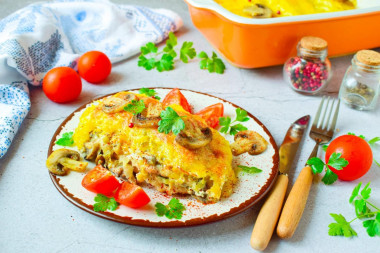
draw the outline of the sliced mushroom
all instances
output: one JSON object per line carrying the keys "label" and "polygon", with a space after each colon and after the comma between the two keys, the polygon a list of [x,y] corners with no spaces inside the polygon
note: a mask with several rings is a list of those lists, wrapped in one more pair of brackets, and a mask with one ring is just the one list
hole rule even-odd
{"label": "sliced mushroom", "polygon": [[149,117],[145,116],[144,117],[142,113],[138,113],[138,114],[133,116],[132,121],[132,122],[134,125],[135,126],[143,128],[149,128],[158,127],[158,122],[159,122],[161,118],[159,116],[155,116]]}
{"label": "sliced mushroom", "polygon": [[74,150],[66,149],[62,148],[64,149],[59,149],[52,152],[48,158],[46,162],[46,165],[50,172],[51,172],[57,175],[66,175],[68,171],[68,170],[72,170],[80,172],[86,171],[85,170],[88,164],[87,162],[83,162],[79,161],[80,159],[80,154]]}
{"label": "sliced mushroom", "polygon": [[249,15],[253,17],[251,18],[271,18],[272,16],[272,10],[269,8],[261,4],[256,4],[248,6],[247,6],[243,8],[243,12]]}
{"label": "sliced mushroom", "polygon": [[115,113],[123,110],[125,106],[133,100],[137,100],[138,99],[136,95],[127,93],[129,94],[126,94],[122,97],[114,97],[114,96],[106,98],[103,103],[102,108],[102,110],[106,113]]}
{"label": "sliced mushroom", "polygon": [[86,149],[86,153],[85,151],[86,156],[85,159],[88,160],[92,161],[93,160],[96,158],[99,152],[100,148],[100,144],[96,142],[88,142],[84,144],[84,145]]}
{"label": "sliced mushroom", "polygon": [[256,132],[249,130],[245,130],[247,131],[241,131],[236,134],[234,138],[235,142],[231,145],[231,150],[234,156],[237,156],[246,152],[247,152],[251,155],[256,155],[260,154],[266,150],[267,148],[268,143],[261,135]]}
{"label": "sliced mushroom", "polygon": [[176,136],[175,141],[180,145],[186,148],[191,149],[197,149],[206,145],[211,142],[212,138],[212,132],[210,128],[191,118],[184,118],[185,126],[185,128]]}

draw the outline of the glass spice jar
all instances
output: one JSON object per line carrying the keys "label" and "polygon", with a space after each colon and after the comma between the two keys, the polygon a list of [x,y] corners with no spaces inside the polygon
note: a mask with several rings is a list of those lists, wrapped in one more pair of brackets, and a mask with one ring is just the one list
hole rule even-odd
{"label": "glass spice jar", "polygon": [[352,65],[348,68],[342,81],[339,93],[339,96],[341,100],[351,107],[358,110],[371,110],[375,108],[379,96],[380,84],[380,53],[370,50],[361,50],[356,53],[352,60]]}
{"label": "glass spice jar", "polygon": [[293,57],[287,60],[288,61],[284,64],[283,73],[284,79],[289,83],[291,88],[296,91],[305,94],[315,94],[319,92],[324,88],[331,77],[331,64],[327,56],[327,41],[317,37],[308,36],[302,38],[298,44],[297,49],[297,57]]}

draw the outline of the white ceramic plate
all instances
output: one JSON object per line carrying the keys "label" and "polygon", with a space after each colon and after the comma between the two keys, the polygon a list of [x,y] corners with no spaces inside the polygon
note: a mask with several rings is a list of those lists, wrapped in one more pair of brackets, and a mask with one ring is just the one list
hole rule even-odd
{"label": "white ceramic plate", "polygon": [[[111,220],[134,225],[158,227],[174,227],[196,225],[202,224],[226,218],[241,212],[252,206],[264,196],[269,190],[273,184],[278,171],[278,163],[279,159],[277,147],[273,138],[270,133],[262,123],[257,119],[253,115],[249,114],[250,120],[243,123],[249,130],[254,130],[263,136],[269,143],[267,150],[262,154],[255,156],[244,154],[233,158],[233,166],[241,165],[254,166],[262,169],[262,172],[257,174],[248,174],[240,172],[238,175],[238,182],[234,189],[234,193],[229,197],[221,200],[217,203],[213,204],[204,204],[191,197],[187,197],[175,196],[185,205],[186,209],[181,220],[170,220],[165,217],[157,217],[154,206],[156,202],[167,204],[172,197],[148,187],[143,188],[152,200],[147,206],[140,209],[133,209],[121,205],[116,211],[98,212],[93,211],[94,198],[96,194],[88,191],[80,185],[85,173],[70,172],[67,176],[57,176],[50,173],[50,176],[54,184],[61,194],[73,204],[94,215]],[[207,106],[217,103],[224,103],[224,115],[234,118],[237,106],[227,101],[210,95],[188,90],[180,90],[196,112]],[[85,108],[90,104],[102,98],[99,98],[84,105],[72,113],[60,126],[55,133],[53,137],[48,152],[48,156],[54,150],[63,148],[55,144],[56,140],[60,138],[63,133],[67,132],[74,131],[78,124],[80,116]],[[154,88],[162,99],[172,89],[166,88]],[[233,141],[233,136],[221,134],[232,143]],[[88,168],[92,168],[96,165],[90,162]],[[64,147],[74,149],[76,147]]]}

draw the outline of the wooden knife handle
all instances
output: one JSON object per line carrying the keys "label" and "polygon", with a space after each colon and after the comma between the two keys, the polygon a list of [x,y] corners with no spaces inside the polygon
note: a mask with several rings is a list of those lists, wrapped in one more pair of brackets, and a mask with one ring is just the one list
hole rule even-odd
{"label": "wooden knife handle", "polygon": [[260,211],[253,229],[250,242],[252,247],[253,248],[260,251],[264,250],[267,246],[272,236],[273,232],[278,220],[282,206],[286,191],[288,183],[288,177],[285,175],[279,175],[274,186],[270,192],[268,197],[265,202]]}
{"label": "wooden knife handle", "polygon": [[295,231],[302,216],[307,200],[312,182],[313,176],[312,170],[309,166],[305,166],[302,170],[295,183],[286,201],[281,215],[279,221],[277,228],[277,234],[280,238],[284,239],[292,237]]}

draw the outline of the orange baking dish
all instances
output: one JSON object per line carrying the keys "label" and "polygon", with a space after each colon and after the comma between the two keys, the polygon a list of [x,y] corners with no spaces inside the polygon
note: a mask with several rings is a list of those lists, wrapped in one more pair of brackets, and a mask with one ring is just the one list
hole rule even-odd
{"label": "orange baking dish", "polygon": [[252,19],[239,16],[228,11],[212,0],[186,0],[193,23],[217,51],[233,65],[243,68],[256,68],[282,64],[291,56],[296,55],[296,45],[303,36],[315,36],[323,38],[328,41],[329,56],[336,56],[355,52],[361,49],[380,47],[380,0],[358,0],[358,8],[353,10],[327,13],[305,15],[264,19]]}

